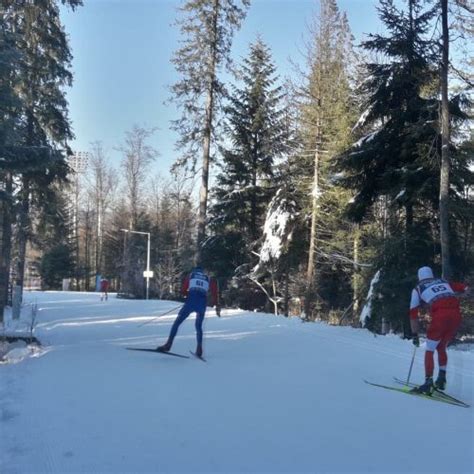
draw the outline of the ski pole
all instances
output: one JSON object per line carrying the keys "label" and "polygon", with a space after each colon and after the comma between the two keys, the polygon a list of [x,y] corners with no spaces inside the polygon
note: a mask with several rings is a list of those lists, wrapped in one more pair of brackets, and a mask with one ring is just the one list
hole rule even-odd
{"label": "ski pole", "polygon": [[141,327],[152,322],[157,319],[168,314],[181,307],[182,306],[181,304],[163,313],[158,316],[147,321],[146,322],[139,325],[137,326],[140,327]]}
{"label": "ski pole", "polygon": [[408,387],[409,383],[409,382],[415,357],[417,346],[414,346],[414,349],[412,358],[408,375],[406,384]]}

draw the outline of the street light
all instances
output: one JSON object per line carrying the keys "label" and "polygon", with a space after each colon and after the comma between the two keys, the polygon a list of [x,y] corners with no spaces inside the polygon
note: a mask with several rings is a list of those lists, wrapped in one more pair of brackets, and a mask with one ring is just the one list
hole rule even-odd
{"label": "street light", "polygon": [[150,269],[150,235],[152,235],[148,232],[145,232],[137,231],[126,229],[119,229],[122,231],[126,233],[132,233],[144,235],[147,235],[148,239],[147,240],[147,262],[146,271],[144,272],[144,276],[146,279],[146,300],[150,299],[149,298],[149,281],[152,276],[153,278],[153,273]]}

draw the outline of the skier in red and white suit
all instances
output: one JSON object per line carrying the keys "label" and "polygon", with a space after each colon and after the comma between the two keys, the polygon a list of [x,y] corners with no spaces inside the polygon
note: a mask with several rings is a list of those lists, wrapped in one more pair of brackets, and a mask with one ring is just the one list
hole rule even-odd
{"label": "skier in red and white suit", "polygon": [[108,296],[109,282],[106,278],[102,278],[100,281],[101,300],[102,302],[105,298],[106,302],[108,300]]}
{"label": "skier in red and white suit", "polygon": [[[461,315],[459,302],[456,295],[467,291],[467,286],[461,283],[449,282],[442,279],[435,279],[431,267],[423,267],[418,270],[418,284],[412,291],[410,307],[410,319],[414,345],[419,347],[418,326],[419,308],[428,309],[431,317],[431,322],[427,330],[427,334],[425,358],[425,383],[417,389],[423,393],[431,393],[435,387],[443,391],[446,385],[447,354],[446,349],[447,345],[454,337],[461,323]],[[434,385],[433,383],[434,361],[434,350],[438,351],[439,375]]]}

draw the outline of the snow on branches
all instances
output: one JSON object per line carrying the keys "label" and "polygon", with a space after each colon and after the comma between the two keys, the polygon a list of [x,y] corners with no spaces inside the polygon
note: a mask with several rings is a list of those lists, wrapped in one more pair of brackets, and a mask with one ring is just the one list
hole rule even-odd
{"label": "snow on branches", "polygon": [[253,272],[256,275],[260,273],[269,265],[276,263],[284,252],[284,247],[291,241],[292,235],[292,228],[291,223],[296,216],[296,203],[283,197],[282,189],[279,189],[271,201],[268,208],[263,231],[263,243],[259,255],[259,263],[254,267]]}
{"label": "snow on branches", "polygon": [[378,282],[380,278],[381,272],[379,269],[375,274],[373,278],[370,283],[369,290],[366,298],[366,302],[361,312],[360,317],[360,321],[363,327],[365,327],[366,319],[371,317],[372,308],[372,304],[374,296],[374,289]]}

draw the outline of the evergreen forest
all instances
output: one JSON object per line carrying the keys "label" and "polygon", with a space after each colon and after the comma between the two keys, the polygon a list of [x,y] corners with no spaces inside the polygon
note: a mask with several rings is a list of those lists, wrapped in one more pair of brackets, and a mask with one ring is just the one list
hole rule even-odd
{"label": "evergreen forest", "polygon": [[[179,112],[169,126],[179,138],[176,144],[179,156],[167,174],[154,171],[161,152],[151,139],[167,131],[139,125],[140,117],[130,117],[131,126],[116,147],[122,159],[114,163],[99,134],[88,150],[73,150],[74,128],[67,102],[67,90],[74,85],[73,55],[60,12],[84,8],[82,0],[0,0],[0,322],[6,307],[20,304],[24,290],[95,291],[99,277],[106,277],[119,298],[181,299],[181,280],[197,263],[219,281],[221,305],[342,325],[364,326],[376,333],[393,332],[410,338],[409,301],[419,267],[429,265],[439,277],[474,284],[474,148],[472,118],[473,58],[462,49],[474,40],[474,11],[466,0],[378,0],[377,10],[382,33],[367,33],[361,43],[355,40],[348,17],[336,0],[314,0],[314,17],[300,27],[305,42],[299,57],[292,58],[292,75],[280,73],[271,46],[262,34],[249,39],[245,57],[233,56],[233,41],[253,6],[251,0],[184,0],[177,3],[175,27],[181,39],[170,59],[178,78],[169,88],[167,102]],[[460,334],[474,334],[474,305],[470,296],[462,302],[464,320]],[[152,270],[148,293],[144,270]]]}

